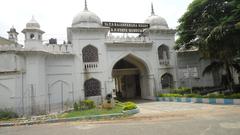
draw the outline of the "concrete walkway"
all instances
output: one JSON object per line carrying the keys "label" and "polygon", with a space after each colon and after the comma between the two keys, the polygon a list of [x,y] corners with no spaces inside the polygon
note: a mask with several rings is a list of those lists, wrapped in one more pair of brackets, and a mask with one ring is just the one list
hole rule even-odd
{"label": "concrete walkway", "polygon": [[137,106],[139,107],[140,111],[140,113],[133,116],[135,118],[157,118],[162,117],[160,118],[177,117],[184,117],[182,116],[189,117],[193,117],[196,115],[222,115],[230,113],[237,114],[240,112],[240,106],[238,105],[217,105],[205,104],[189,103],[169,102],[160,102],[144,100],[136,100]]}

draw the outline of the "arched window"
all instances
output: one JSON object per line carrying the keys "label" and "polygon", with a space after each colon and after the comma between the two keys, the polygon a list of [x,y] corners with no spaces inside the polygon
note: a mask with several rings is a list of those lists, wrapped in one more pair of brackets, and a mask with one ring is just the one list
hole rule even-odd
{"label": "arched window", "polygon": [[168,73],[164,73],[166,74],[162,75],[161,79],[162,89],[171,88],[173,87],[173,76],[170,74]]}
{"label": "arched window", "polygon": [[85,47],[82,49],[83,58],[83,62],[98,62],[98,49],[95,47],[91,45],[89,45]]}
{"label": "arched window", "polygon": [[84,84],[85,97],[96,96],[102,95],[101,94],[101,86],[100,81],[99,81],[95,79],[88,79],[90,80],[86,80]]}
{"label": "arched window", "polygon": [[169,49],[166,45],[162,45],[158,47],[158,54],[159,60],[164,60],[169,59]]}
{"label": "arched window", "polygon": [[32,32],[30,35],[30,39],[35,39],[35,36]]}

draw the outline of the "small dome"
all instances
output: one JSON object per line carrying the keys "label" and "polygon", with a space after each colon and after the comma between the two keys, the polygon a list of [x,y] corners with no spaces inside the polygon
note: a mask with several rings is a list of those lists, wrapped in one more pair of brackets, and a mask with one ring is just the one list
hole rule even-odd
{"label": "small dome", "polygon": [[11,30],[7,32],[9,33],[17,33],[16,29],[12,26],[10,29]]}
{"label": "small dome", "polygon": [[156,16],[153,8],[153,4],[151,4],[151,8],[152,12],[151,11],[151,16],[150,16],[143,22],[150,24],[150,29],[168,29],[168,25],[165,19],[157,15]]}
{"label": "small dome", "polygon": [[155,15],[152,15],[148,17],[145,21],[145,23],[149,23],[150,25],[150,29],[168,29],[168,25],[165,19],[159,16]]}
{"label": "small dome", "polygon": [[72,27],[96,27],[101,25],[101,19],[94,13],[89,11],[85,8],[86,9],[75,16],[72,22]]}
{"label": "small dome", "polygon": [[29,29],[40,29],[40,25],[39,24],[35,19],[33,16],[32,19],[26,24],[26,28]]}

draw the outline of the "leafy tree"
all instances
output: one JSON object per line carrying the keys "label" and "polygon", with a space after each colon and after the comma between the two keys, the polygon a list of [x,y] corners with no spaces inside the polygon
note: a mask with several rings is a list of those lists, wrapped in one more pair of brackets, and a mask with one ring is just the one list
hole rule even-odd
{"label": "leafy tree", "polygon": [[228,87],[232,87],[233,81],[232,76],[233,70],[240,72],[240,65],[237,61],[240,55],[240,0],[194,0],[189,6],[187,11],[179,20],[180,24],[177,29],[179,38],[177,39],[175,49],[183,48],[188,49],[194,46],[198,48],[201,54],[203,59],[210,59],[212,62],[205,69],[204,74],[209,73],[213,71],[222,71],[224,79],[221,81],[225,80]]}

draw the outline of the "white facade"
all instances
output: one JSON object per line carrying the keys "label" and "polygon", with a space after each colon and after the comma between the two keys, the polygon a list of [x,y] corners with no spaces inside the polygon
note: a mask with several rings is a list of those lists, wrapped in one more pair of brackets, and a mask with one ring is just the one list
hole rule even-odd
{"label": "white facade", "polygon": [[[146,37],[127,37],[129,36],[116,37],[112,36],[108,27],[103,27],[100,19],[97,15],[89,11],[86,6],[83,12],[79,13],[73,20],[72,27],[67,28],[68,43],[59,45],[55,44],[42,44],[42,38],[43,32],[38,23],[34,18],[27,24],[25,29],[22,31],[25,35],[25,48],[18,44],[4,45],[0,46],[1,55],[0,66],[0,108],[11,108],[20,114],[39,114],[49,112],[55,112],[62,111],[70,107],[75,102],[85,99],[93,99],[99,103],[104,99],[106,94],[113,93],[117,90],[122,90],[123,97],[128,98],[135,98],[138,89],[138,97],[145,99],[154,99],[155,96],[162,91],[162,86],[161,81],[163,76],[166,75],[171,78],[171,87],[179,87],[177,69],[177,64],[176,53],[173,49],[175,38],[175,30],[169,29],[165,20],[155,14],[153,10],[151,16],[145,21],[151,25],[145,32]],[[134,68],[114,69],[115,65],[122,60],[130,65],[134,65]],[[90,56],[84,60],[85,51]],[[99,89],[100,91],[94,91],[87,93],[88,89],[92,90]],[[82,51],[88,46],[91,50]],[[93,50],[97,50],[97,54],[92,54]],[[99,87],[92,86],[99,84]],[[88,84],[85,82],[91,80]],[[166,49],[159,48],[161,46]]]}

